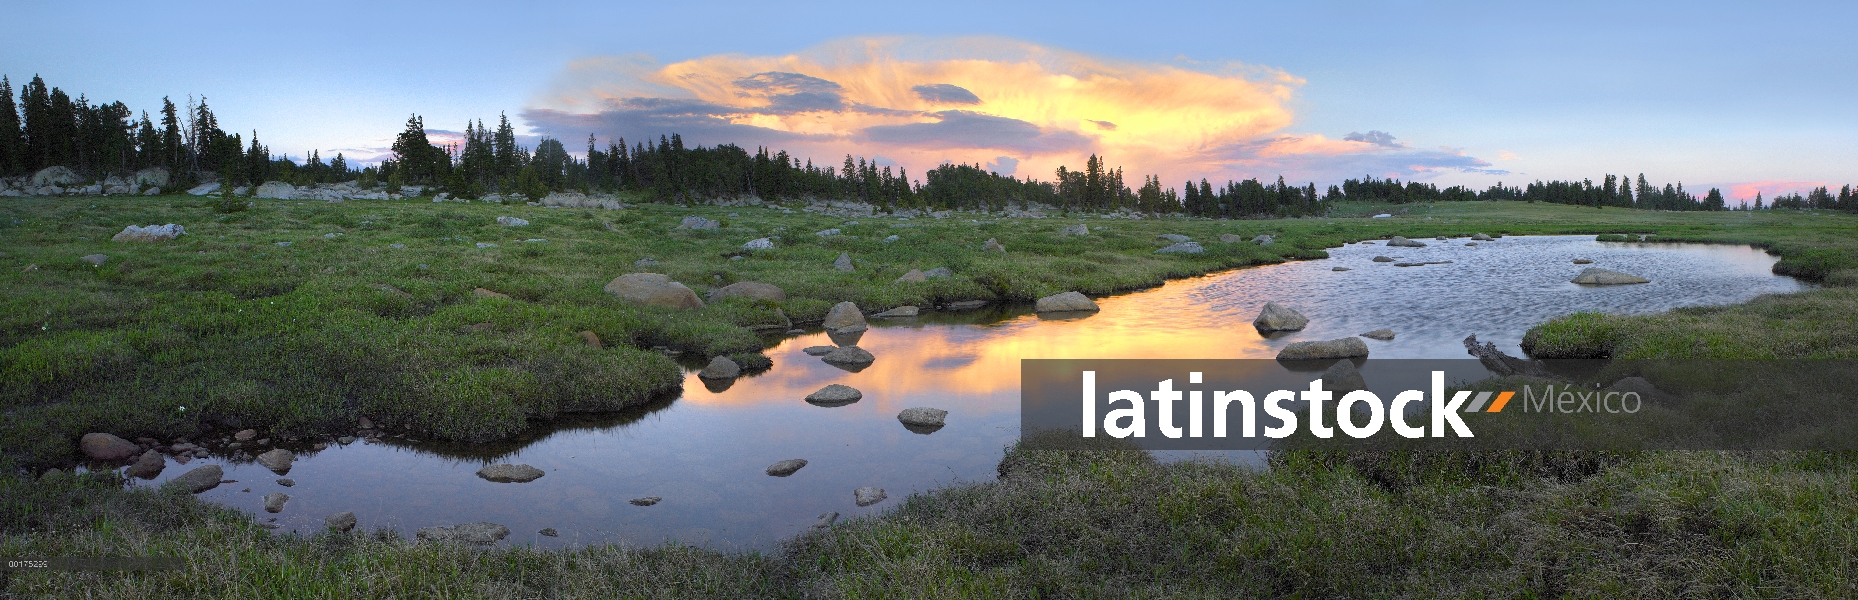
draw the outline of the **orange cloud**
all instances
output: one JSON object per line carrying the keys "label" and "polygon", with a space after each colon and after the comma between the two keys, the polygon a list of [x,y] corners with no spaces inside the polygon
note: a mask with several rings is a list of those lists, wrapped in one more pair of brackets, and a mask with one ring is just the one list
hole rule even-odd
{"label": "orange cloud", "polygon": [[1828,186],[1827,182],[1821,181],[1763,180],[1759,181],[1730,184],[1727,190],[1729,199],[1747,199],[1751,200],[1759,193],[1770,199],[1776,196],[1794,192],[1805,194],[1818,187]]}

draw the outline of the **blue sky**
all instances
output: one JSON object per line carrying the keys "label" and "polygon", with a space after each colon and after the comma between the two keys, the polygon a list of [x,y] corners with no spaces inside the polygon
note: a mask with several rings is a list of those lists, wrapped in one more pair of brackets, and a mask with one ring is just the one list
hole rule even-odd
{"label": "blue sky", "polygon": [[[718,73],[748,73],[789,56],[820,56],[835,45],[892,39],[887,51],[1012,63],[1032,54],[1058,53],[1070,64],[1046,75],[1174,73],[1148,82],[1168,86],[1150,108],[1180,114],[1249,107],[1272,117],[1184,143],[1197,120],[1141,127],[1067,129],[1071,113],[1000,104],[1016,91],[1007,84],[969,83],[988,103],[924,107],[915,99],[880,106],[902,122],[854,122],[793,142],[796,148],[832,163],[846,152],[884,155],[908,166],[940,159],[1018,164],[1018,174],[1049,177],[1042,167],[1057,161],[1076,167],[1094,149],[1134,173],[1161,172],[1173,186],[1182,178],[1277,177],[1331,183],[1357,169],[1448,184],[1591,177],[1624,172],[1738,193],[1858,182],[1858,11],[1851,4],[1559,3],[1553,7],[1391,2],[1254,5],[1234,3],[1056,4],[982,3],[696,3],[508,4],[7,2],[10,34],[0,39],[0,70],[17,84],[37,73],[65,90],[153,111],[163,95],[205,94],[230,129],[255,130],[277,152],[379,148],[416,111],[435,129],[459,129],[469,117],[493,122],[499,112],[577,147],[595,127],[623,135],[649,123],[590,103],[596,97],[696,99],[703,91],[650,85],[666,66],[702,64]],[[1217,73],[1241,97],[1247,82],[1285,92],[1276,100],[1169,99],[1207,91],[1182,73]],[[843,79],[855,64],[825,79],[850,104],[869,105],[863,87]],[[772,119],[765,96],[756,107],[723,106],[719,118]],[[1139,108],[1088,94],[1073,101],[1126,115]],[[1026,133],[1042,140],[1098,140],[1027,145],[972,140]],[[819,71],[818,60],[767,72]],[[935,140],[897,137],[935,129]],[[585,66],[630,63],[622,72]],[[1058,94],[1035,85],[1021,95]],[[999,48],[971,51],[977,39]]]}

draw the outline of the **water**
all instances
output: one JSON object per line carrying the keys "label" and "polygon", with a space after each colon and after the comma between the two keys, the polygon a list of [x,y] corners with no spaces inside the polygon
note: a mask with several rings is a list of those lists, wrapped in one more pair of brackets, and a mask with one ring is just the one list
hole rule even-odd
{"label": "water", "polygon": [[[875,364],[855,374],[826,364],[800,350],[832,343],[823,332],[787,337],[766,352],[775,365],[768,371],[713,392],[690,373],[681,397],[623,413],[563,421],[526,439],[474,446],[359,442],[318,452],[300,451],[289,489],[274,482],[279,477],[245,459],[212,458],[168,467],[156,483],[205,463],[221,464],[234,481],[202,494],[203,498],[277,520],[281,531],[316,532],[326,514],[354,510],[363,527],[393,526],[409,537],[416,528],[489,520],[513,530],[506,542],[550,547],[596,543],[658,544],[666,540],[716,548],[767,548],[806,529],[827,510],[849,517],[884,511],[912,492],[994,477],[996,464],[1017,435],[1020,358],[1269,358],[1288,342],[1343,337],[1385,327],[1398,333],[1393,342],[1366,341],[1377,358],[1464,358],[1462,339],[1472,333],[1513,353],[1527,327],[1577,309],[1640,314],[1683,306],[1740,303],[1761,294],[1799,291],[1803,284],[1770,273],[1774,258],[1746,246],[1598,243],[1588,236],[1502,238],[1469,248],[1462,239],[1415,249],[1355,244],[1331,250],[1332,258],[1245,269],[1169,283],[1158,288],[1098,300],[1103,312],[1083,318],[1045,320],[1020,307],[933,314],[896,323],[872,318],[873,329],[856,342],[877,356]],[[1305,331],[1262,338],[1249,324],[1265,300],[1294,306],[1312,319]],[[1652,279],[1650,284],[1594,287],[1567,283],[1583,267],[1570,264],[1573,257]],[[947,427],[926,436],[910,432],[895,419],[898,412],[914,405],[950,410]],[[491,483],[473,475],[488,462],[525,463],[547,472],[531,483]],[[832,382],[860,388],[865,398],[846,407],[822,407],[803,403],[802,397]],[[884,487],[891,499],[862,509],[853,504],[852,489],[865,486]],[[789,458],[805,458],[809,465],[785,479],[764,475],[767,465]],[[281,514],[264,514],[260,497],[276,490],[293,496]],[[1416,261],[1452,260],[1452,264],[1403,267],[1368,260],[1378,254]],[[655,507],[632,506],[627,500],[649,496],[664,498]],[[539,536],[541,528],[557,528],[561,537]]]}

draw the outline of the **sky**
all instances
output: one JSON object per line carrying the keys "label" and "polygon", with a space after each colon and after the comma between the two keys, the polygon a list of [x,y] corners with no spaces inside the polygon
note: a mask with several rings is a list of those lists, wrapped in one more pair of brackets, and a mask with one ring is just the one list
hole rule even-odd
{"label": "sky", "polygon": [[677,132],[690,143],[764,145],[833,166],[852,153],[919,174],[941,162],[981,164],[1000,173],[1049,179],[1057,165],[1081,168],[1089,154],[1100,154],[1134,185],[1153,173],[1171,187],[1202,178],[1330,183],[1365,175],[1471,186],[1637,174],[1697,191],[1719,186],[1732,200],[1858,182],[1858,3],[1414,3],[1407,2],[1217,3],[668,3],[215,3],[0,0],[12,28],[0,40],[0,71],[18,85],[36,74],[71,93],[154,112],[163,98],[207,97],[223,127],[256,132],[275,153],[377,158],[413,113],[440,139],[478,118],[492,125],[505,113],[529,140],[552,135],[577,150],[588,137],[639,139]]}

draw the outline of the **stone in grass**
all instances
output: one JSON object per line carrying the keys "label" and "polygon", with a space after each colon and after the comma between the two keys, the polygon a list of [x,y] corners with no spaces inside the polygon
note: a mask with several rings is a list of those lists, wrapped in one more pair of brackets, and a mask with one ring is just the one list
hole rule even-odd
{"label": "stone in grass", "polygon": [[81,260],[94,266],[100,266],[108,260],[108,256],[103,254],[92,254],[80,257]]}
{"label": "stone in grass", "polygon": [[174,240],[185,233],[184,227],[171,223],[164,225],[153,225],[145,227],[129,225],[121,232],[112,237],[111,242],[154,242]]}
{"label": "stone in grass", "polygon": [[222,468],[217,465],[206,465],[194,469],[182,475],[169,480],[165,485],[174,486],[181,489],[185,489],[196,494],[212,489],[220,484],[224,473]]}
{"label": "stone in grass", "polygon": [[730,284],[714,290],[707,294],[707,301],[713,302],[732,297],[743,297],[759,300],[766,300],[774,302],[786,302],[787,296],[779,286],[759,282],[743,281]]}
{"label": "stone in grass", "polygon": [[109,433],[90,433],[83,436],[80,440],[80,449],[88,459],[103,461],[117,461],[127,459],[137,455],[141,448],[134,443]]}
{"label": "stone in grass", "polygon": [[518,226],[526,226],[531,223],[527,220],[515,217],[505,216],[499,216],[496,220],[499,225],[515,227]]}
{"label": "stone in grass", "polygon": [[1084,236],[1088,235],[1088,226],[1083,224],[1078,224],[1064,227],[1060,232],[1062,235],[1079,236]]}
{"label": "stone in grass", "polygon": [[774,246],[770,238],[759,238],[745,243],[740,248],[746,251],[772,249]]}
{"label": "stone in grass", "polygon": [[898,283],[909,283],[926,281],[926,277],[920,269],[911,269],[895,281]]}
{"label": "stone in grass", "polygon": [[1040,298],[1035,303],[1035,312],[1043,313],[1052,312],[1095,312],[1100,310],[1097,304],[1085,295],[1075,291],[1066,292]]}
{"label": "stone in grass", "polygon": [[629,500],[629,503],[638,506],[652,506],[662,501],[662,498],[658,497],[642,497]]}
{"label": "stone in grass", "polygon": [[835,346],[831,346],[822,345],[818,346],[812,346],[802,349],[804,353],[811,356],[823,356],[830,353],[838,348]]}
{"label": "stone in grass", "polygon": [[1174,253],[1196,254],[1204,253],[1204,249],[1198,242],[1181,242],[1156,250],[1155,253],[1176,254]]}
{"label": "stone in grass", "polygon": [[855,268],[852,261],[847,253],[843,253],[834,261],[833,265],[835,269],[844,272],[853,272]]}
{"label": "stone in grass", "polygon": [[704,304],[693,291],[680,282],[671,281],[667,275],[652,273],[633,273],[617,277],[604,287],[605,291],[626,300],[637,303],[684,309],[702,308]]}
{"label": "stone in grass", "polygon": [[874,356],[870,353],[855,345],[851,345],[838,348],[823,356],[822,360],[828,364],[852,366],[868,365],[874,363]]}
{"label": "stone in grass", "polygon": [[1187,242],[1191,240],[1188,236],[1177,234],[1161,234],[1156,236],[1157,239],[1165,240],[1171,243],[1178,243]]}
{"label": "stone in grass", "polygon": [[1006,253],[1006,250],[1002,244],[995,238],[989,238],[982,246],[982,251],[987,251],[998,252],[1002,254]]}
{"label": "stone in grass", "polygon": [[489,522],[478,522],[446,527],[429,527],[416,530],[416,540],[422,542],[450,542],[481,545],[492,544],[506,537],[510,532],[507,527]]}
{"label": "stone in grass", "polygon": [[777,462],[767,467],[765,471],[767,475],[778,477],[786,477],[796,472],[807,465],[808,461],[801,459],[790,459]]}
{"label": "stone in grass", "polygon": [[478,297],[506,299],[511,299],[511,296],[484,288],[478,287],[473,290],[473,294]]}
{"label": "stone in grass", "polygon": [[840,384],[830,384],[809,395],[804,399],[809,403],[828,406],[838,406],[857,402],[862,398],[862,394],[859,390]]}
{"label": "stone in grass", "polygon": [[1389,341],[1394,340],[1396,333],[1389,329],[1380,329],[1359,334],[1362,337],[1383,341]]}
{"label": "stone in grass", "polygon": [[830,310],[822,323],[822,327],[828,331],[849,333],[867,330],[868,326],[864,316],[855,303],[847,301],[836,304]]}
{"label": "stone in grass", "polygon": [[503,483],[524,483],[532,481],[545,475],[544,471],[526,464],[514,464],[502,463],[483,467],[476,473],[480,477],[489,481]]}
{"label": "stone in grass", "polygon": [[946,267],[937,267],[924,272],[925,277],[929,279],[944,278],[952,277],[953,275],[952,270]]}
{"label": "stone in grass", "polygon": [[326,527],[340,532],[346,532],[351,530],[357,525],[357,520],[355,514],[351,511],[346,511],[326,516],[324,520]]}
{"label": "stone in grass", "polygon": [[294,461],[294,454],[288,450],[280,449],[274,449],[259,455],[256,459],[259,464],[280,475],[286,474],[290,469]]}
{"label": "stone in grass", "polygon": [[709,364],[697,374],[701,379],[733,379],[740,376],[741,368],[736,362],[726,356],[715,356]]}
{"label": "stone in grass", "polygon": [[1295,331],[1300,330],[1307,326],[1309,319],[1295,309],[1281,305],[1275,302],[1267,302],[1253,322],[1254,327],[1261,332],[1286,331]]}
{"label": "stone in grass", "polygon": [[862,487],[854,490],[854,497],[856,505],[860,507],[868,506],[874,504],[884,501],[887,497],[887,493],[882,488],[872,487]]}
{"label": "stone in grass", "polygon": [[1281,350],[1276,358],[1280,360],[1307,360],[1364,357],[1369,356],[1369,349],[1361,339],[1356,337],[1322,341],[1304,341],[1291,343]]}
{"label": "stone in grass", "polygon": [[278,513],[282,511],[286,503],[290,497],[286,494],[279,492],[274,492],[268,494],[263,497],[263,503],[266,511],[270,513]]}

